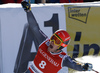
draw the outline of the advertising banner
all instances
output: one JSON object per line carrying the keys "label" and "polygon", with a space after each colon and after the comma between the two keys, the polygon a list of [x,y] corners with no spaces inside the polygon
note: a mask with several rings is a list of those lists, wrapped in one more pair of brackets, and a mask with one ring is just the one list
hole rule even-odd
{"label": "advertising banner", "polygon": [[100,31],[100,28],[99,30],[100,26],[100,20],[98,19],[100,19],[99,15],[100,17],[99,10],[100,12],[100,7],[96,6],[71,6],[65,5],[64,8],[65,6],[66,18],[66,24],[67,30],[69,33],[71,37],[71,41],[69,46],[67,48],[69,49],[67,49],[69,54],[70,54],[71,57],[75,58],[84,56],[89,55],[93,55],[97,56],[100,55],[100,38],[99,40],[100,34],[99,35]]}

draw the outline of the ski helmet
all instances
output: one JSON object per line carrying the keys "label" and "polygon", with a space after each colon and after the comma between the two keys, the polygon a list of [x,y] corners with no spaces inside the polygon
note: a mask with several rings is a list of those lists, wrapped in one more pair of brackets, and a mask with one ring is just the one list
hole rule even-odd
{"label": "ski helmet", "polygon": [[69,43],[71,38],[69,34],[67,34],[69,33],[64,30],[58,30],[52,35],[56,35],[60,40],[61,38],[62,43],[61,43],[59,48],[57,49],[61,49],[68,46]]}

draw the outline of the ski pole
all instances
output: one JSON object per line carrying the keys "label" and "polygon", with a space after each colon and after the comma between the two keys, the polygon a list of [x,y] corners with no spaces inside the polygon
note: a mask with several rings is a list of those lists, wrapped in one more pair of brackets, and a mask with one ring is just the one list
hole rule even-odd
{"label": "ski pole", "polygon": [[[90,71],[93,71],[97,73],[100,73],[100,72],[97,71],[93,69]],[[77,62],[78,62],[80,61],[77,61],[73,58],[71,58]],[[84,64],[85,63],[81,62],[80,63]]]}
{"label": "ski pole", "polygon": [[97,73],[99,73],[99,72],[93,69],[91,70]]}

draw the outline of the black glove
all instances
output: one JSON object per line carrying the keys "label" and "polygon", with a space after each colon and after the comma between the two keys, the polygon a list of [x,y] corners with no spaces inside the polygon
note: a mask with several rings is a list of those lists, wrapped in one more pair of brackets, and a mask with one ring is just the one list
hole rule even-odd
{"label": "black glove", "polygon": [[26,1],[22,1],[21,4],[23,8],[26,12],[29,12],[31,9],[30,4],[27,2]]}
{"label": "black glove", "polygon": [[83,66],[83,71],[91,71],[93,67],[92,64],[89,63],[85,63]]}

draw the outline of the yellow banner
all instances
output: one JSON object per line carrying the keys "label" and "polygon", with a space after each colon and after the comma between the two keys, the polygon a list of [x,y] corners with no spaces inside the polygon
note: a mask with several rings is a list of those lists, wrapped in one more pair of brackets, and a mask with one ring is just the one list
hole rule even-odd
{"label": "yellow banner", "polygon": [[67,29],[66,29],[70,35],[71,37],[71,41],[68,47],[67,48],[68,53],[71,57],[75,58],[80,57],[87,55],[98,55],[96,56],[100,55],[100,7],[83,6],[71,6],[65,5],[64,8],[65,6],[66,20],[66,25]]}

